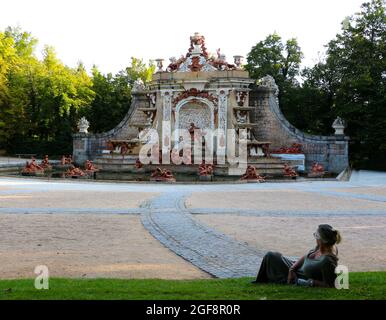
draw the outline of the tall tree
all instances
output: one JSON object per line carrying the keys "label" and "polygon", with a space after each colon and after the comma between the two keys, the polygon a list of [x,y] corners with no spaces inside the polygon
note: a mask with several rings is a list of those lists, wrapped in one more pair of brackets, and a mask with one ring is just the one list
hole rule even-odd
{"label": "tall tree", "polygon": [[274,33],[267,36],[265,40],[259,42],[254,46],[252,48],[247,57],[247,64],[245,67],[247,71],[249,71],[251,77],[255,79],[259,79],[267,75],[271,75],[275,80],[280,89],[279,94],[279,99],[281,107],[284,113],[292,122],[294,113],[292,109],[292,103],[290,97],[292,94],[293,88],[298,86],[297,78],[300,74],[300,66],[303,56],[303,54],[295,38],[290,39],[283,43],[282,39],[278,34]]}
{"label": "tall tree", "polygon": [[41,62],[35,55],[35,51],[37,40],[28,33],[22,31],[18,28],[7,28],[0,36],[1,59],[6,61],[7,65],[2,63],[0,92],[2,92],[0,102],[0,144],[12,152],[36,153],[51,152],[58,153],[71,151],[72,146],[71,135],[76,126],[76,122],[79,112],[90,105],[94,97],[94,93],[91,88],[92,81],[81,64],[76,68],[70,68],[66,66],[57,58],[54,50],[50,47],[45,47]]}
{"label": "tall tree", "polygon": [[301,50],[295,38],[290,39],[284,44],[281,38],[278,34],[274,33],[266,37],[266,39],[257,43],[251,50],[248,55],[246,68],[252,78],[259,79],[267,75],[271,75],[276,81],[280,85],[287,81],[290,82],[296,82],[296,78],[299,74],[300,65],[303,55]]}
{"label": "tall tree", "polygon": [[352,159],[360,165],[383,165],[386,170],[386,164],[384,160],[386,156],[386,36],[386,27],[385,0],[374,0],[363,4],[361,12],[351,17],[335,40],[331,41],[328,47],[328,58],[327,63],[330,67],[334,67],[340,76],[340,83],[336,91],[335,103],[336,113],[346,119],[348,124],[347,132],[352,138],[352,149],[356,156]]}
{"label": "tall tree", "polygon": [[89,109],[85,111],[85,116],[89,119],[91,132],[103,132],[114,128],[123,118],[129,109],[131,104],[131,90],[135,81],[139,78],[145,83],[151,80],[152,74],[154,73],[155,67],[153,63],[146,64],[140,59],[132,58],[130,66],[119,72],[114,76],[110,73],[105,75],[100,72],[96,66],[93,67],[92,72],[93,86],[92,88],[96,95]]}
{"label": "tall tree", "polygon": [[374,0],[362,4],[360,12],[344,20],[341,32],[327,45],[327,56],[325,61],[305,71],[306,80],[304,84],[319,89],[325,98],[324,109],[329,111],[330,120],[338,115],[345,119],[347,123],[346,133],[351,137],[350,151],[352,163],[359,167],[376,167],[386,169],[386,164],[384,160],[386,156],[386,37],[386,29],[385,0]]}

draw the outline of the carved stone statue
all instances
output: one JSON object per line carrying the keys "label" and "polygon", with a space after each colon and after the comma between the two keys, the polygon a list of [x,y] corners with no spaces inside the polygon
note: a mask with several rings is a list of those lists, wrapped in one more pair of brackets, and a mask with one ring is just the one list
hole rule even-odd
{"label": "carved stone statue", "polygon": [[188,130],[190,134],[192,141],[194,138],[195,129],[196,130],[200,130],[200,128],[195,126],[196,125],[192,122],[191,124],[190,122],[190,126]]}
{"label": "carved stone statue", "polygon": [[237,123],[242,124],[248,123],[247,122],[247,112],[238,110],[236,112],[236,119]]}
{"label": "carved stone statue", "polygon": [[298,176],[298,175],[295,170],[286,163],[285,164],[283,169],[284,173],[284,177],[295,178]]}
{"label": "carved stone statue", "polygon": [[178,59],[177,59],[174,57],[169,58],[170,63],[166,69],[167,72],[173,72],[178,70],[180,66],[186,59],[183,55]]}
{"label": "carved stone statue", "polygon": [[141,78],[137,78],[139,79],[135,80],[133,85],[132,92],[146,91],[146,87],[142,79]]}
{"label": "carved stone statue", "polygon": [[82,117],[78,122],[78,126],[80,134],[81,133],[86,133],[87,135],[89,126],[89,121],[84,117]]}
{"label": "carved stone statue", "polygon": [[90,160],[86,160],[84,165],[85,169],[86,172],[89,173],[93,173],[99,171],[99,170]]}
{"label": "carved stone statue", "polygon": [[148,96],[150,101],[151,107],[155,107],[156,103],[156,93],[151,93],[146,95]]}
{"label": "carved stone statue", "polygon": [[71,165],[71,167],[67,170],[66,175],[68,177],[76,178],[85,176],[87,174],[79,168],[74,167],[76,166]]}
{"label": "carved stone statue", "polygon": [[46,170],[51,170],[52,168],[52,167],[49,160],[48,159],[48,155],[45,155],[41,163],[40,164],[41,167]]}
{"label": "carved stone statue", "polygon": [[239,55],[235,55],[234,58],[234,64],[235,64],[237,69],[241,69],[241,67],[243,56]]}
{"label": "carved stone statue", "polygon": [[163,61],[165,60],[161,59],[156,59],[155,62],[156,60],[158,70],[156,71],[158,72],[162,72],[163,70]]}
{"label": "carved stone statue", "polygon": [[42,174],[44,173],[44,169],[42,166],[38,165],[35,158],[33,157],[32,157],[30,162],[26,161],[26,165],[25,166],[22,170],[22,175],[31,175]]}
{"label": "carved stone statue", "polygon": [[214,166],[211,164],[207,164],[206,165],[205,160],[203,160],[199,167],[199,176],[212,176],[214,172]]}
{"label": "carved stone statue", "polygon": [[143,165],[139,158],[137,158],[135,163],[135,167],[136,169],[140,169],[144,166]]}
{"label": "carved stone statue", "polygon": [[146,125],[152,125],[154,117],[154,112],[152,111],[146,111]]}
{"label": "carved stone statue", "polygon": [[258,174],[256,167],[249,165],[248,166],[245,173],[241,178],[241,180],[251,181],[260,182],[264,182],[265,180],[263,177]]}
{"label": "carved stone statue", "polygon": [[153,181],[162,181],[175,182],[176,180],[173,174],[170,170],[164,169],[162,169],[158,167],[151,175],[150,180]]}
{"label": "carved stone statue", "polygon": [[60,163],[62,166],[67,165],[71,165],[73,161],[72,158],[72,156],[71,155],[67,156],[63,155],[61,158]]}
{"label": "carved stone statue", "polygon": [[325,170],[323,165],[318,163],[319,162],[314,162],[312,166],[311,171],[308,175],[308,177],[315,178],[323,177],[325,173]]}

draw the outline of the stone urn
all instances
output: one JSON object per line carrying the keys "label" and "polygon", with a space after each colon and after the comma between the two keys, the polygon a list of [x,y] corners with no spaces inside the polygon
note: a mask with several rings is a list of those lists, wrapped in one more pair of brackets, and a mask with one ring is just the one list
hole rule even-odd
{"label": "stone urn", "polygon": [[342,119],[338,116],[334,122],[333,121],[332,127],[335,131],[335,135],[344,135],[345,124],[343,119]]}
{"label": "stone urn", "polygon": [[83,117],[78,121],[78,125],[79,133],[83,133],[87,134],[88,132],[89,125],[89,121],[84,117]]}

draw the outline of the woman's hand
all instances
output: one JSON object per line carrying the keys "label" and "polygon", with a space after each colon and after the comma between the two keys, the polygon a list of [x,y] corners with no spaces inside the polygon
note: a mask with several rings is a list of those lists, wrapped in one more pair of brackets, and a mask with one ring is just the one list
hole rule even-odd
{"label": "woman's hand", "polygon": [[295,282],[297,277],[295,271],[293,269],[289,269],[288,278],[287,282],[289,283],[287,284],[291,284]]}

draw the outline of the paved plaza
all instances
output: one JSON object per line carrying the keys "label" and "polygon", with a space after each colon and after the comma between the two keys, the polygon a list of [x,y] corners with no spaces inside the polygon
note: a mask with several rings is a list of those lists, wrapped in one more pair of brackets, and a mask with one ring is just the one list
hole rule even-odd
{"label": "paved plaza", "polygon": [[362,171],[354,172],[349,182],[331,181],[275,182],[260,184],[190,184],[101,183],[88,181],[0,178],[0,278],[34,277],[35,265],[48,265],[52,277],[93,277],[187,279],[218,277],[222,278],[248,276],[254,276],[265,251],[279,251],[289,256],[300,256],[314,246],[313,232],[319,223],[329,223],[341,231],[344,240],[339,246],[340,263],[348,266],[350,271],[363,271],[386,270],[386,173]]}

